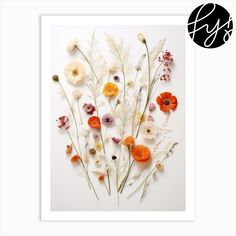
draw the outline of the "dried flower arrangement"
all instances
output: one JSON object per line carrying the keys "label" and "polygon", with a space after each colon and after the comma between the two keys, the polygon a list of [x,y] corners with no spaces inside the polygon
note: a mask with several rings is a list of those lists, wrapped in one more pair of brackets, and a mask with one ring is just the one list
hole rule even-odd
{"label": "dried flower arrangement", "polygon": [[[64,96],[70,111],[70,114],[61,114],[57,120],[57,127],[63,131],[61,135],[68,134],[68,141],[65,145],[65,154],[70,160],[71,164],[80,169],[88,183],[88,187],[94,192],[96,198],[100,200],[96,190],[96,184],[102,184],[108,195],[114,193],[116,197],[123,193],[129,185],[128,199],[141,191],[140,200],[142,200],[153,177],[156,173],[164,170],[164,161],[172,154],[177,142],[170,141],[168,122],[172,112],[176,110],[178,105],[177,97],[168,91],[164,91],[159,94],[154,94],[155,87],[169,82],[171,78],[171,72],[173,64],[173,55],[168,50],[164,50],[165,39],[159,41],[155,47],[150,51],[148,42],[143,33],[138,33],[137,38],[144,47],[137,65],[132,64],[129,55],[129,47],[125,46],[122,39],[118,41],[109,34],[105,34],[107,45],[110,52],[110,57],[108,61],[113,61],[108,65],[104,57],[99,50],[98,42],[93,34],[86,53],[77,39],[72,39],[67,46],[67,52],[78,58],[66,65],[62,78],[57,75],[52,76],[53,81],[58,85]],[[162,112],[165,116],[163,123],[158,125],[159,120],[154,117],[157,112]],[[134,171],[134,165],[142,165],[147,172]],[[69,83],[72,89],[70,93],[64,89],[63,83]],[[132,72],[135,76],[132,80],[128,79]],[[85,87],[87,88],[89,93],[84,92]]]}

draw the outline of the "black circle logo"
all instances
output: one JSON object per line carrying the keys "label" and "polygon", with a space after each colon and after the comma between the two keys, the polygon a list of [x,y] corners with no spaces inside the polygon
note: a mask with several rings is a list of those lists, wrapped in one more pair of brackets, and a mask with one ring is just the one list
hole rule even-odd
{"label": "black circle logo", "polygon": [[206,3],[208,4],[203,4],[197,7],[191,14],[188,21],[188,31],[190,36],[195,43],[202,47],[207,48],[215,48],[220,46],[224,44],[230,37],[232,33],[233,27],[233,23],[232,18],[226,9],[221,6],[217,4],[211,3]]}

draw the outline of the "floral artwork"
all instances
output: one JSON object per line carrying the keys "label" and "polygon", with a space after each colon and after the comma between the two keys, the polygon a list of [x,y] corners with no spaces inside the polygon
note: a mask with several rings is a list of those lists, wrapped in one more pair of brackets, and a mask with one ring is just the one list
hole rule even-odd
{"label": "floral artwork", "polygon": [[[103,53],[95,30],[88,38],[88,43],[81,42],[78,34],[78,38],[68,39],[68,43],[61,46],[61,50],[65,50],[68,55],[68,59],[63,68],[52,72],[52,89],[58,91],[58,95],[55,99],[58,106],[64,106],[66,112],[53,116],[54,127],[57,131],[57,138],[65,140],[62,153],[56,158],[64,158],[68,160],[66,164],[74,166],[72,170],[81,173],[77,177],[86,183],[89,193],[99,202],[107,195],[111,198],[116,199],[118,206],[122,205],[122,201],[130,201],[135,195],[140,203],[144,202],[146,196],[153,193],[149,186],[154,185],[158,190],[158,183],[167,175],[171,175],[171,171],[164,175],[163,174],[168,167],[168,161],[172,158],[177,158],[174,154],[178,147],[179,141],[176,136],[172,137],[172,133],[175,127],[168,124],[178,112],[179,107],[184,106],[179,100],[174,87],[169,85],[176,78],[172,68],[180,66],[175,59],[175,55],[166,45],[167,39],[163,38],[154,45],[149,43],[149,38],[143,33],[138,31],[132,41],[140,47],[139,58],[131,58],[130,53],[130,45],[126,44],[125,37],[115,38],[111,34],[104,32],[104,40],[108,53]],[[158,182],[154,179],[161,174]]]}

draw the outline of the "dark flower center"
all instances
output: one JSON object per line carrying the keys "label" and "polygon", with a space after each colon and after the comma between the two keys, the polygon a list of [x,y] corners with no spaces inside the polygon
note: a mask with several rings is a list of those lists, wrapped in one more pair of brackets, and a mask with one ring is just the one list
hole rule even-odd
{"label": "dark flower center", "polygon": [[107,117],[105,120],[108,124],[110,122],[110,118]]}
{"label": "dark flower center", "polygon": [[72,71],[72,75],[75,76],[79,75],[78,74],[78,70],[77,69],[73,69]]}
{"label": "dark flower center", "polygon": [[164,103],[164,105],[168,106],[170,103],[169,99],[165,99],[163,103]]}
{"label": "dark flower center", "polygon": [[147,129],[147,133],[150,133],[152,131],[149,129]]}

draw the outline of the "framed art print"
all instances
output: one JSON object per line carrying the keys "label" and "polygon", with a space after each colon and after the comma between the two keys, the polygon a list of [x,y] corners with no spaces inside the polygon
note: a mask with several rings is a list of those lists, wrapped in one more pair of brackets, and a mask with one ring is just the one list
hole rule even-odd
{"label": "framed art print", "polygon": [[186,36],[186,16],[122,16],[96,15],[72,16],[52,16],[42,15],[41,20],[41,133],[42,154],[41,159],[41,220],[116,221],[184,220],[194,220],[194,167],[195,104],[194,51],[189,45],[191,39]]}

